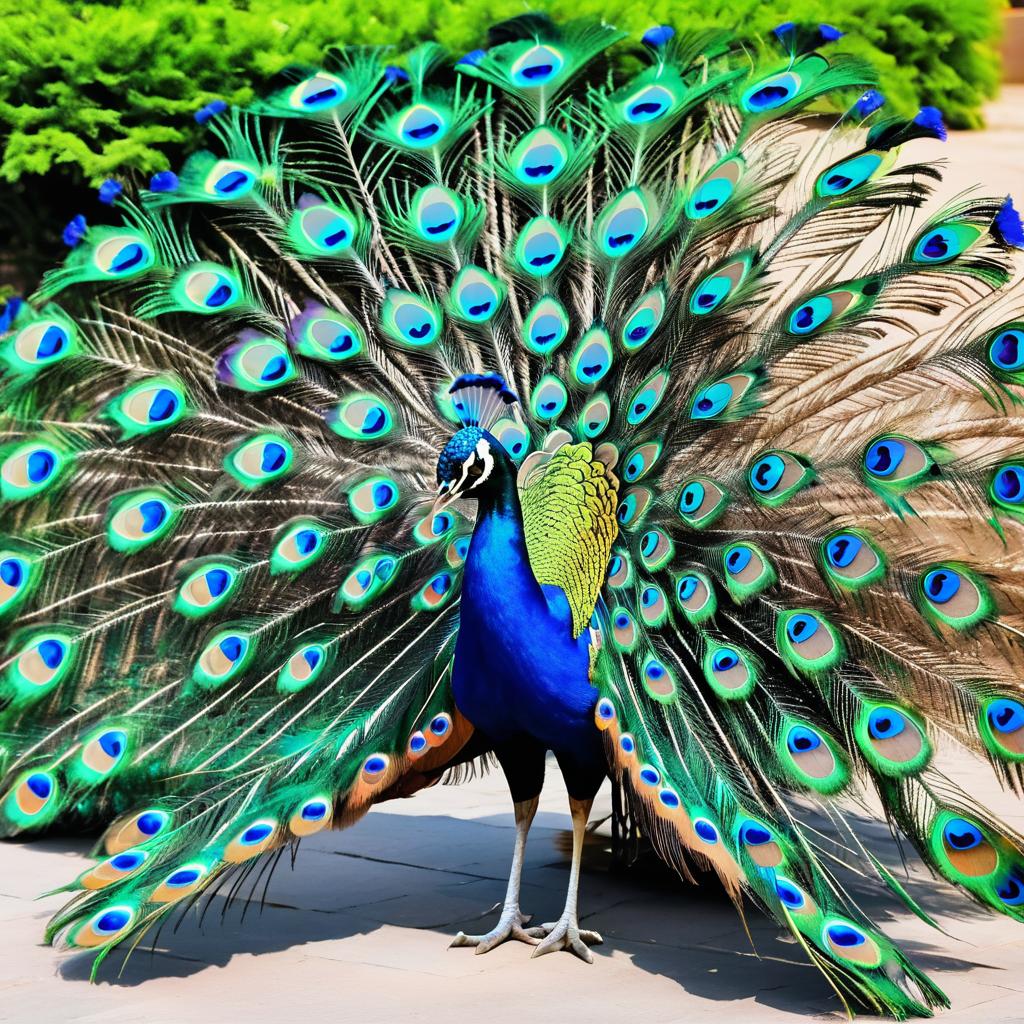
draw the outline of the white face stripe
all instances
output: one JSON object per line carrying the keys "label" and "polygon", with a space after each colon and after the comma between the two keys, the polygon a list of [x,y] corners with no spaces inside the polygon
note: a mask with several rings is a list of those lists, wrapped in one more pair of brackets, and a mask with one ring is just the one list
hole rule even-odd
{"label": "white face stripe", "polygon": [[482,437],[478,442],[475,449],[463,463],[461,469],[461,474],[458,480],[453,482],[446,482],[442,485],[453,498],[458,497],[463,491],[463,487],[467,480],[470,467],[476,464],[478,456],[483,465],[483,472],[465,488],[468,492],[487,480],[493,471],[495,463],[489,443]]}
{"label": "white face stripe", "polygon": [[483,462],[484,466],[483,472],[473,485],[475,487],[487,480],[494,468],[495,461],[489,444],[485,438],[481,438],[478,442],[474,454],[479,456]]}

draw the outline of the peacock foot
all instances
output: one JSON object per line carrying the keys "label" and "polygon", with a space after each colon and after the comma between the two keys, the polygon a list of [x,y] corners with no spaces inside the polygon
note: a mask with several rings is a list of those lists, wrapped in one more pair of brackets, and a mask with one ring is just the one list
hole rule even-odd
{"label": "peacock foot", "polygon": [[559,950],[565,950],[573,953],[578,957],[588,963],[593,963],[593,956],[589,947],[603,943],[603,938],[597,931],[579,929],[575,915],[571,916],[564,915],[556,922],[546,923],[538,927],[527,929],[527,934],[533,940],[542,939],[531,956],[535,957]]}
{"label": "peacock foot", "polygon": [[530,916],[521,914],[517,907],[503,910],[500,918],[494,929],[483,935],[468,935],[461,930],[451,942],[450,947],[458,947],[475,946],[475,953],[479,955],[488,952],[511,938],[535,946],[541,940],[530,933],[536,929],[526,930],[523,926],[529,922]]}

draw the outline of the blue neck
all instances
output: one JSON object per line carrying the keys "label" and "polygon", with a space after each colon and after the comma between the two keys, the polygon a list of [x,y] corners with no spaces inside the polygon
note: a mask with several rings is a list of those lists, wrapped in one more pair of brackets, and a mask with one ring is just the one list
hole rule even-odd
{"label": "blue neck", "polygon": [[544,605],[543,594],[530,566],[524,531],[517,484],[513,465],[502,460],[495,468],[498,479],[479,500],[477,521],[470,546],[464,580],[464,597],[473,603],[479,600],[484,608],[487,601],[503,597],[505,601],[537,601]]}

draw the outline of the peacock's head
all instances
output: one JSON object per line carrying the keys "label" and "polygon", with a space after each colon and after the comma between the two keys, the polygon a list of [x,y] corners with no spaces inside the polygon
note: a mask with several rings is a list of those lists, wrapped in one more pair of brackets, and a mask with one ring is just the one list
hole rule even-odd
{"label": "peacock's head", "polygon": [[497,420],[507,405],[515,403],[517,399],[500,376],[494,374],[478,375],[473,374],[460,376],[449,389],[454,409],[464,425],[446,444],[439,457],[437,465],[438,494],[434,506],[435,512],[458,498],[479,498],[500,487],[502,479],[513,467],[508,455],[487,428]]}

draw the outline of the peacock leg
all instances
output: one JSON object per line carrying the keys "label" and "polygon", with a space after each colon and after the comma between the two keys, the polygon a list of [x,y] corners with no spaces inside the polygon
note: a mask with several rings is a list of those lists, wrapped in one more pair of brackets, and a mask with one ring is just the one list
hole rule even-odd
{"label": "peacock leg", "polygon": [[561,917],[557,922],[548,923],[527,930],[527,934],[535,939],[543,939],[534,951],[534,957],[558,950],[568,950],[588,963],[594,962],[589,946],[602,943],[603,939],[598,932],[578,929],[577,900],[581,861],[585,829],[594,799],[580,800],[569,797],[573,826],[573,844],[572,861],[566,901]]}
{"label": "peacock leg", "polygon": [[513,856],[507,889],[499,920],[494,929],[483,935],[468,935],[460,931],[451,943],[451,947],[475,946],[477,954],[486,953],[507,940],[512,939],[536,945],[540,940],[530,935],[523,927],[530,919],[523,916],[519,907],[521,875],[528,833],[537,810],[540,795],[530,799],[515,802],[514,807],[516,834]]}

